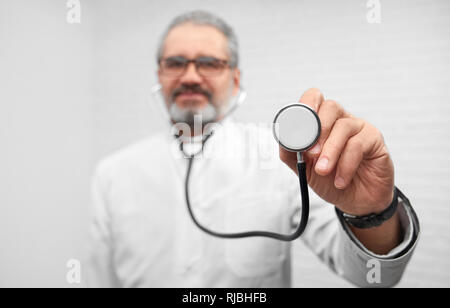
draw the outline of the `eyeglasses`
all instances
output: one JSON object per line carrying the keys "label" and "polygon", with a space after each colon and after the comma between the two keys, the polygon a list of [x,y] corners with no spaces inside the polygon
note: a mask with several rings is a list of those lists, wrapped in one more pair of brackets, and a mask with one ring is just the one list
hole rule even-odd
{"label": "eyeglasses", "polygon": [[220,75],[229,65],[228,61],[219,59],[212,57],[199,57],[195,59],[187,59],[178,55],[173,57],[169,57],[165,59],[160,60],[160,65],[161,73],[166,76],[170,77],[175,78],[182,76],[186,71],[189,63],[194,63],[196,68],[197,73],[204,77],[215,77]]}

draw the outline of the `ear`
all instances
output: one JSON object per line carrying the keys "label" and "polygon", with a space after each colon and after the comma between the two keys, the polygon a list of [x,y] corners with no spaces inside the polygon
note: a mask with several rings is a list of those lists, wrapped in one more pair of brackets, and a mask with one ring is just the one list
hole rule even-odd
{"label": "ear", "polygon": [[161,83],[161,71],[159,67],[157,71],[158,81],[160,85]]}
{"label": "ear", "polygon": [[234,68],[232,73],[233,85],[233,95],[236,95],[238,92],[240,88],[240,84],[241,72],[239,68]]}

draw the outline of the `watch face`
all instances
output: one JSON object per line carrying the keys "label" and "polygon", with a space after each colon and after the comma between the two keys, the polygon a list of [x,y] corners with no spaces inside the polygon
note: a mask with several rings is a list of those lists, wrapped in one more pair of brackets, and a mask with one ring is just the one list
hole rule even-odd
{"label": "watch face", "polygon": [[289,151],[297,152],[304,151],[312,147],[320,136],[321,127],[319,118],[315,112],[308,106],[301,104],[292,104],[284,107],[276,114],[273,124],[273,128],[274,136],[278,143],[284,148]]}

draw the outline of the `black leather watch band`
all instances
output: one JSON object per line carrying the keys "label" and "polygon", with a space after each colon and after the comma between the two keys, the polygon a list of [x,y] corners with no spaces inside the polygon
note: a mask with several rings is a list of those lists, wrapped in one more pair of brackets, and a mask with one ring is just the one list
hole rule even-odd
{"label": "black leather watch band", "polygon": [[379,226],[385,221],[391,218],[395,213],[397,209],[398,203],[398,191],[397,187],[394,187],[394,196],[392,201],[388,208],[382,212],[377,214],[373,213],[368,215],[362,216],[356,216],[344,213],[337,208],[335,208],[338,215],[342,218],[349,224],[355,227],[364,229]]}

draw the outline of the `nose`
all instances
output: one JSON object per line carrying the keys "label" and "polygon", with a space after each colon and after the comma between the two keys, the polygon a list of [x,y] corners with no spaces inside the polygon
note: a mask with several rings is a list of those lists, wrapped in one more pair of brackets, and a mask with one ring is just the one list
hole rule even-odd
{"label": "nose", "polygon": [[202,78],[197,71],[196,67],[194,63],[189,63],[184,73],[180,78],[180,82],[184,84],[199,84],[201,83],[203,79]]}

